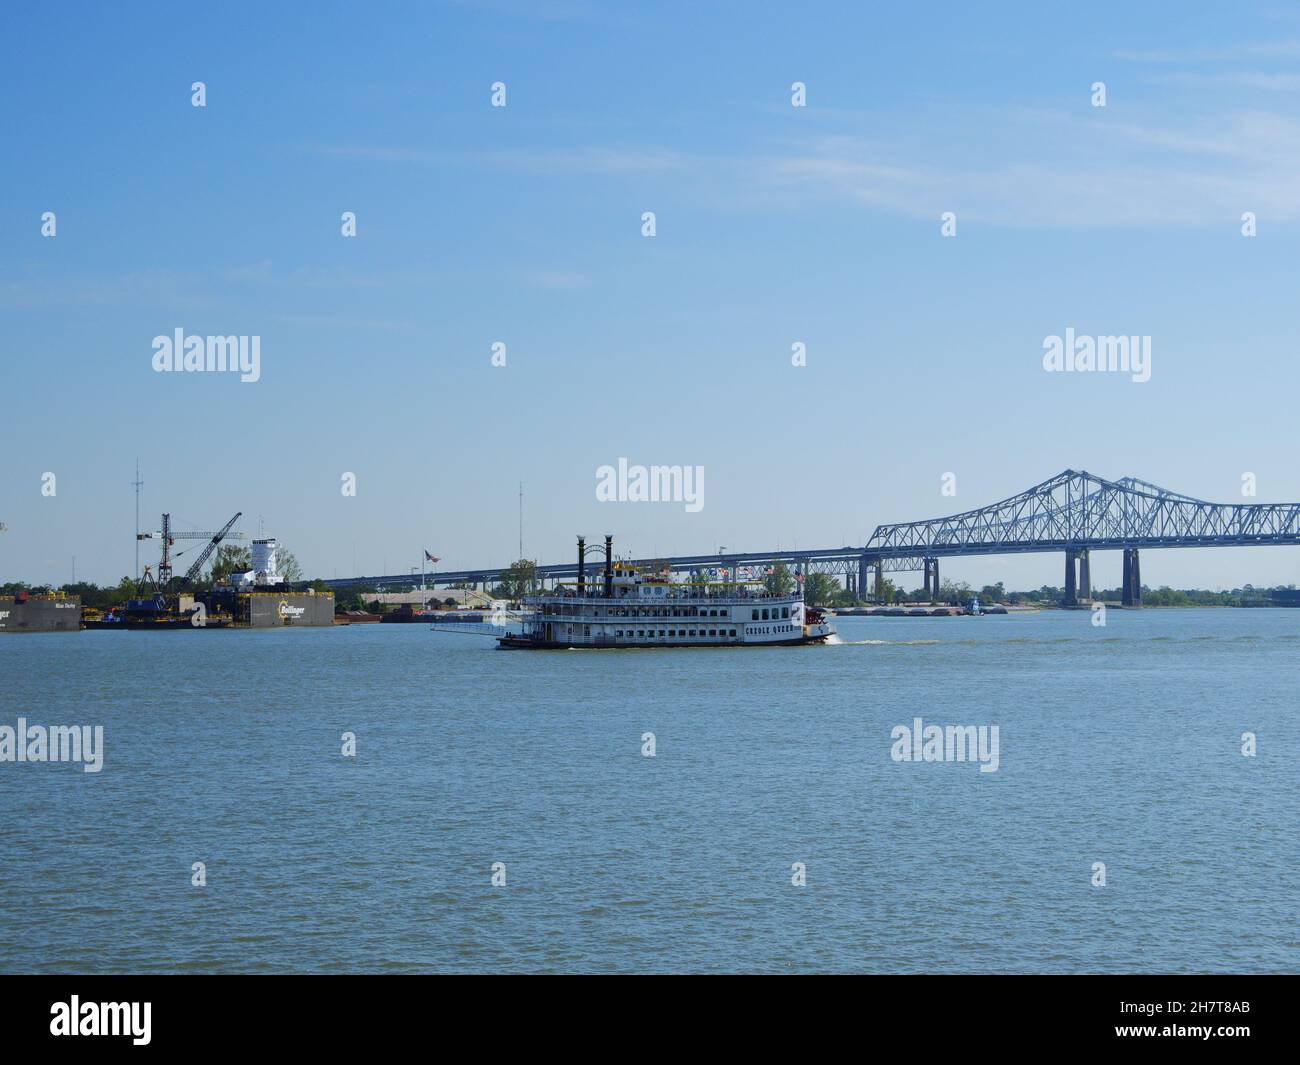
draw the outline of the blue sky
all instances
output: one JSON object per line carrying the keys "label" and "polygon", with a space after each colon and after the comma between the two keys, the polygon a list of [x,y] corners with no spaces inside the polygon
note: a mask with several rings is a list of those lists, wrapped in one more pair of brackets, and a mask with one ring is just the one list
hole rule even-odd
{"label": "blue sky", "polygon": [[[219,11],[141,4],[10,11],[0,54],[0,359],[6,444],[0,466],[0,579],[61,580],[114,580],[134,568],[134,459],[141,458],[146,528],[168,509],[183,527],[214,528],[242,509],[244,532],[276,534],[316,576],[406,570],[428,546],[451,568],[507,563],[517,555],[517,484],[525,482],[525,554],[547,561],[569,558],[574,533],[612,533],[636,555],[863,543],[877,523],[935,516],[995,501],[1072,466],[1113,478],[1132,474],[1208,500],[1239,501],[1242,473],[1256,474],[1259,501],[1300,499],[1295,453],[1300,196],[1300,12],[1282,3],[1188,10],[1185,4],[995,5],[541,4],[226,5]],[[1280,549],[1151,553],[1142,563],[1146,583],[1219,587],[1300,581],[1300,554]],[[152,372],[152,339],[180,327],[188,333],[261,336],[262,380]],[[1151,336],[1152,380],[1043,372],[1043,338],[1065,332]],[[596,502],[594,470],[619,459],[705,467],[705,506]],[[1022,586],[1061,582],[1061,559],[1047,555],[946,562],[944,577]],[[1097,583],[1118,584],[1118,554],[1093,563]],[[340,236],[341,212],[357,213],[358,237]],[[807,84],[807,107],[790,107],[792,82]],[[1257,212],[1258,237],[1240,235],[1244,211]],[[40,236],[44,211],[57,213],[57,237]],[[940,236],[942,212],[957,214],[957,236]],[[191,107],[192,82],[206,83],[207,107]],[[507,107],[489,105],[495,81],[507,84]],[[790,366],[793,342],[807,344],[807,366]],[[489,364],[494,341],[507,344],[507,366]],[[1107,107],[1091,106],[1093,82],[1106,83]],[[642,212],[656,212],[656,236],[641,236]],[[340,494],[342,473],[356,473],[357,496]],[[957,496],[940,496],[943,473],[956,474]],[[57,474],[57,495],[42,496],[42,473]]]}

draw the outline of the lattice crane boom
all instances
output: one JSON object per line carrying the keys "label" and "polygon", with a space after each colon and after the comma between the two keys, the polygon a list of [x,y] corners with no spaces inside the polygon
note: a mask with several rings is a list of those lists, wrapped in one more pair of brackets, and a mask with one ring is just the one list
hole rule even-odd
{"label": "lattice crane boom", "polygon": [[211,538],[187,572],[184,578],[184,583],[189,584],[196,580],[209,557],[241,516],[243,512],[237,512],[217,533],[211,534]]}
{"label": "lattice crane boom", "polygon": [[[171,549],[178,539],[193,540],[202,540],[207,538],[210,542],[201,557],[204,561],[218,542],[226,537],[230,528],[242,514],[237,513],[218,533],[204,531],[174,532],[171,527],[171,518],[169,513],[163,513],[160,531],[137,533],[137,540],[162,539],[162,555],[158,570],[158,582],[165,587],[172,579]],[[193,575],[187,574],[186,580],[191,580]],[[236,538],[243,538],[242,534],[236,534]]]}

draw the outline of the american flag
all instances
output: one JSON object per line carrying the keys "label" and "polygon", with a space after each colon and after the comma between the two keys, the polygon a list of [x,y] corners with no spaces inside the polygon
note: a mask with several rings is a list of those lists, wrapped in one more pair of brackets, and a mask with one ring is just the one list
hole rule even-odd
{"label": "american flag", "polygon": [[427,549],[424,551],[425,559],[432,563],[436,563],[441,560],[439,556],[432,555]]}

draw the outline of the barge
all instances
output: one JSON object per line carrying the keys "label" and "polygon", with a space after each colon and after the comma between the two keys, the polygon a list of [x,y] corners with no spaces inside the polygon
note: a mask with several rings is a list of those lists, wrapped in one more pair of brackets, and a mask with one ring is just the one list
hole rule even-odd
{"label": "barge", "polygon": [[79,631],[81,627],[81,602],[79,596],[60,593],[41,594],[35,595],[23,591],[13,596],[0,596],[0,633],[26,633]]}
{"label": "barge", "polygon": [[[311,627],[333,627],[335,598],[333,592],[298,591],[279,579],[274,538],[253,540],[252,568],[229,576],[204,593],[179,591],[199,574],[197,564],[179,585],[170,578],[171,569],[166,552],[159,572],[168,576],[155,582],[147,565],[135,597],[105,612],[87,611],[84,624],[87,629],[106,631],[158,631],[196,629]],[[169,515],[164,515],[164,527],[169,526]],[[225,530],[209,546],[214,546]]]}

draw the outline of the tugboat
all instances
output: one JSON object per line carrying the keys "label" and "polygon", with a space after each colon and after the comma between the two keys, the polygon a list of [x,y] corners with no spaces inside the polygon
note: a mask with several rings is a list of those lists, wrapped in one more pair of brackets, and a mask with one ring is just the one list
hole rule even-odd
{"label": "tugboat", "polygon": [[670,582],[666,574],[645,576],[629,565],[613,561],[613,536],[606,536],[603,580],[586,582],[584,538],[579,536],[577,580],[573,587],[523,599],[522,632],[500,636],[497,645],[505,649],[538,649],[794,645],[823,642],[836,632],[821,610],[804,605],[801,591],[773,595],[758,581],[724,581],[704,583]]}

